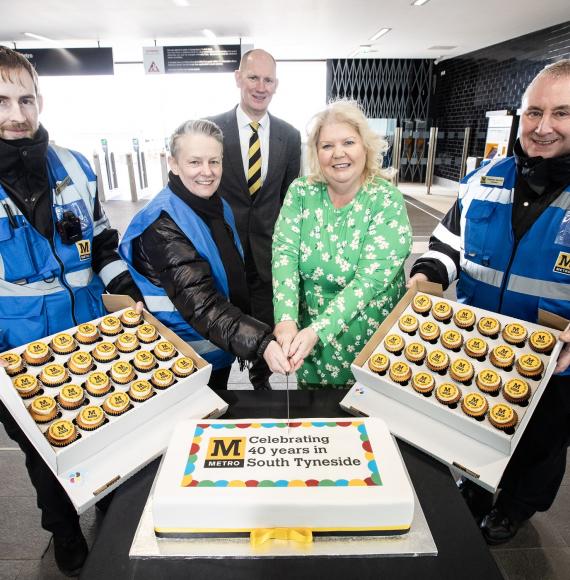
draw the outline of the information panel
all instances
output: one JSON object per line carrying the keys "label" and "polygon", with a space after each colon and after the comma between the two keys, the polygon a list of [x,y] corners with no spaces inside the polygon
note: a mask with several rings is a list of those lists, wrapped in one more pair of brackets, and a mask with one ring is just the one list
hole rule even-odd
{"label": "information panel", "polygon": [[213,72],[232,72],[239,68],[239,63],[241,56],[241,45],[201,45],[199,46],[181,46],[147,47],[143,48],[143,57],[146,74],[196,73]]}
{"label": "information panel", "polygon": [[94,48],[59,48],[37,49],[22,49],[16,50],[26,57],[34,66],[39,76],[63,76],[86,75],[114,75],[113,56],[112,47]]}

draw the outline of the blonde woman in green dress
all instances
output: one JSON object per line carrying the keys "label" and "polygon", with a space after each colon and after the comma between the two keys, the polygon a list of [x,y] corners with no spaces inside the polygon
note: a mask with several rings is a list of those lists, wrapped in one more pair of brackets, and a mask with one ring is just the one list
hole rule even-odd
{"label": "blonde woman in green dress", "polygon": [[354,101],[336,101],[315,116],[309,133],[307,155],[310,175],[294,180],[289,189],[274,231],[272,256],[275,326],[274,333],[295,370],[300,388],[346,388],[355,382],[349,367],[353,360],[405,292],[404,262],[411,252],[412,234],[402,194],[384,178],[386,172],[381,170],[381,152],[385,151],[386,143],[369,128],[366,118]]}

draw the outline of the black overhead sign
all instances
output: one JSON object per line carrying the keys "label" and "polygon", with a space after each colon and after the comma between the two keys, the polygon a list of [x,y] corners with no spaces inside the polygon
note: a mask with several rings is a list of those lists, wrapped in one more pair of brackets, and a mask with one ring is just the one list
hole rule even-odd
{"label": "black overhead sign", "polygon": [[149,74],[158,74],[220,72],[232,72],[239,68],[239,63],[241,56],[241,45],[201,45],[199,46],[177,46],[151,47],[143,49],[145,72]]}
{"label": "black overhead sign", "polygon": [[34,66],[40,76],[61,76],[84,75],[114,75],[112,47],[104,48],[60,48],[38,49],[18,49]]}

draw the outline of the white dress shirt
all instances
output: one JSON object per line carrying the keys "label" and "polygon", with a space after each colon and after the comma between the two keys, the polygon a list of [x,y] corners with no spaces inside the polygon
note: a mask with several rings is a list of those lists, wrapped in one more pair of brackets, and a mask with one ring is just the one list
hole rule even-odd
{"label": "white dress shirt", "polygon": [[[239,105],[237,106],[236,113],[244,171],[244,175],[247,176],[248,170],[248,158],[249,142],[252,132],[250,125],[252,121]],[[259,125],[258,132],[260,141],[261,155],[261,177],[262,183],[266,181],[269,153],[270,119],[268,114],[266,113],[259,121]]]}

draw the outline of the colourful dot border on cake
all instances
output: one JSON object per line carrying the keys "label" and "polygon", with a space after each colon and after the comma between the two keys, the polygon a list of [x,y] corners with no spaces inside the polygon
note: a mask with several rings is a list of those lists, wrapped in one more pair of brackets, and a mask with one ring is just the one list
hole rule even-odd
{"label": "colourful dot border on cake", "polygon": [[[197,424],[192,441],[181,485],[183,487],[215,487],[219,488],[232,487],[246,487],[250,488],[265,487],[350,487],[381,486],[382,482],[366,428],[365,422],[359,421],[320,421],[316,422],[300,421],[289,422],[211,423]],[[335,480],[329,479],[317,480],[313,479],[303,480],[230,480],[197,480],[193,476],[203,435],[206,429],[230,429],[263,428],[292,429],[314,427],[346,427],[356,427],[359,432],[362,443],[362,447],[369,472],[369,476],[364,479],[341,479]]]}

